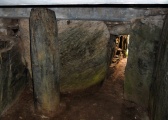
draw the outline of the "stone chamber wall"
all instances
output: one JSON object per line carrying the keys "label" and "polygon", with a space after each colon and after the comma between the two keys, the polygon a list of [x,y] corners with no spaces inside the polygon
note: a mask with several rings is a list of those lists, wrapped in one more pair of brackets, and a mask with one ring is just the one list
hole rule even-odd
{"label": "stone chamber wall", "polygon": [[[106,25],[102,22],[90,21],[74,21],[60,20],[62,21],[58,21],[58,34],[60,50],[60,87],[61,93],[69,93],[85,89],[96,84],[101,82],[105,79],[107,70],[108,68],[108,63],[107,63],[110,56],[107,56],[112,53],[107,53],[109,48],[108,45],[110,37],[110,35]],[[29,20],[27,19],[22,19],[20,20],[21,36],[23,40],[24,38],[24,49],[25,47],[24,55],[29,71],[31,71],[30,49],[29,26]]]}
{"label": "stone chamber wall", "polygon": [[133,101],[138,104],[141,105],[149,110],[149,116],[151,120],[167,120],[168,118],[168,109],[167,111],[168,105],[167,103],[168,99],[168,88],[167,84],[168,76],[168,24],[168,17],[162,16],[153,16],[149,17],[144,18],[146,19],[141,19],[136,21],[132,24],[130,26],[131,30],[130,35],[131,35],[130,39],[129,52],[128,62],[126,67],[125,76],[125,80],[124,89],[125,99],[127,99]]}
{"label": "stone chamber wall", "polygon": [[158,44],[159,46],[157,50],[156,60],[153,75],[153,80],[150,91],[150,116],[151,120],[167,120],[168,118],[168,82],[168,15],[165,20],[165,21],[161,35],[160,40]]}
{"label": "stone chamber wall", "polygon": [[156,59],[156,55],[158,48],[158,44],[161,39],[161,34],[163,26],[163,24],[165,16],[163,15],[156,15],[154,16],[147,16],[143,18],[134,20],[129,22],[118,22],[117,24],[112,22],[113,23],[105,23],[109,26],[108,28],[111,34],[116,35],[130,35],[130,42],[128,48],[129,50],[127,63],[125,71],[124,94],[124,99],[132,101],[144,107],[144,108],[148,108],[149,103],[150,87],[153,81],[153,72],[155,65]]}
{"label": "stone chamber wall", "polygon": [[110,36],[108,30],[106,26],[103,22],[89,21],[72,21],[68,24],[67,25],[67,21],[59,21],[58,24],[58,32],[59,30],[58,36],[60,44],[60,63],[61,61],[60,70],[60,86],[61,92],[65,93],[69,92],[73,92],[85,89],[90,87],[101,82],[105,79],[108,67],[108,64],[107,47]]}
{"label": "stone chamber wall", "polygon": [[149,101],[149,97],[150,87],[153,80],[152,76],[154,67],[155,65],[155,59],[156,53],[158,49],[158,42],[161,40],[160,35],[161,35],[164,18],[164,16],[150,16],[152,17],[148,17],[141,19],[137,20],[132,24],[131,25],[130,35],[129,54],[125,72],[124,94],[125,99],[127,99],[133,101],[146,108],[148,107]]}
{"label": "stone chamber wall", "polygon": [[27,68],[25,60],[22,56],[22,52],[24,48],[22,46],[22,42],[19,36],[19,27],[18,20],[16,19],[0,19],[0,114],[1,114],[3,110],[9,106],[19,95],[26,85],[28,81],[29,77]]}
{"label": "stone chamber wall", "polygon": [[[69,93],[83,90],[99,83],[105,80],[108,67],[108,54],[112,53],[107,53],[109,48],[108,46],[110,35],[106,25],[102,22],[86,21],[70,21],[64,20],[66,21],[58,21],[58,27],[59,31],[58,32],[60,51],[60,62],[61,60],[60,69],[60,87],[61,93]],[[12,41],[16,42],[15,43],[13,48],[3,57],[1,53],[1,55],[5,62],[0,64],[5,66],[1,70],[2,74],[7,73],[4,77],[0,79],[0,90],[0,94],[2,102],[0,102],[0,114],[4,108],[17,98],[17,94],[22,91],[26,84],[27,83],[31,83],[32,74],[31,71],[30,40],[29,25],[29,19],[20,19],[15,21],[17,22],[13,26],[16,24],[18,31],[13,37]],[[7,35],[4,37],[9,37],[8,30],[2,27],[1,31],[2,35]],[[2,23],[7,20],[2,19],[1,22]],[[5,24],[9,26],[9,22]],[[8,56],[12,56],[10,60]],[[10,71],[5,73],[4,69],[7,71]],[[10,70],[12,66],[12,72]],[[8,80],[10,82],[4,82]]]}
{"label": "stone chamber wall", "polygon": [[[110,33],[118,35],[121,34],[130,34],[129,54],[125,74],[124,93],[125,99],[130,100],[146,108],[150,107],[152,120],[168,120],[167,101],[167,76],[168,72],[167,59],[167,22],[163,25],[165,19],[165,15],[157,15],[155,16],[149,16],[145,18],[138,19],[129,23],[119,24],[118,27],[112,27],[112,30],[108,30],[106,25],[102,22],[82,21],[58,21],[58,34],[60,50],[60,85],[61,93],[69,93],[85,89],[102,82],[106,78],[109,62],[113,52],[113,45],[111,45],[113,38],[110,39]],[[16,35],[11,35],[8,29],[6,29],[3,19],[1,19],[1,23],[0,36],[7,36],[4,38],[12,37],[12,42],[8,43],[8,39],[1,40],[1,51],[0,88],[0,114],[5,107],[15,99],[17,95],[22,89],[26,85],[27,81],[31,75],[30,41],[29,34],[29,19],[21,19],[15,23],[18,24],[20,32],[17,33],[19,37],[15,37]],[[4,46],[12,43],[12,47],[4,52]],[[124,25],[124,29],[117,29],[123,27]],[[11,63],[16,60],[15,64]]]}

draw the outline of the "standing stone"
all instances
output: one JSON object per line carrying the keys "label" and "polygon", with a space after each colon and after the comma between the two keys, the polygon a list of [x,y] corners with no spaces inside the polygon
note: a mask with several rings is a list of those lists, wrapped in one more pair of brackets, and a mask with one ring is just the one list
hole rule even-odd
{"label": "standing stone", "polygon": [[31,13],[30,14],[30,27],[31,43],[31,47],[32,67],[32,71],[34,86],[35,107],[38,111],[48,114],[51,114],[57,111],[59,104],[60,100],[59,91],[59,59],[58,48],[57,29],[57,25],[55,13],[48,9],[41,8],[37,9],[32,9]]}
{"label": "standing stone", "polygon": [[157,62],[156,60],[155,70],[153,74],[154,81],[153,81],[151,86],[150,105],[150,113],[151,120],[168,120],[168,85],[168,33],[168,15],[165,20],[165,21],[162,32],[159,43],[158,51],[156,56]]}
{"label": "standing stone", "polygon": [[125,99],[130,100],[146,108],[148,107],[149,100],[149,96],[151,83],[153,81],[152,74],[154,69],[155,63],[155,53],[158,49],[155,49],[160,38],[161,33],[162,29],[164,16],[151,16],[143,19],[137,20],[132,26],[132,30],[130,34],[129,54],[126,67],[125,74],[124,91],[124,95]]}
{"label": "standing stone", "polygon": [[[98,21],[91,21],[73,20],[67,23],[67,20],[61,20],[57,22],[58,30],[59,49],[60,59],[60,73],[59,77],[60,81],[60,92],[65,93],[70,93],[84,90],[90,87],[96,86],[102,83],[106,76],[108,67],[111,62],[111,48],[112,42],[109,41],[110,35],[106,25],[105,26],[104,22]],[[26,63],[29,71],[31,74],[31,69],[30,52],[29,54],[30,49],[29,44],[30,44],[29,35],[29,22],[25,19],[20,19],[19,22],[20,34],[22,42],[23,42],[23,47],[26,49],[22,52],[23,54],[24,60]]]}

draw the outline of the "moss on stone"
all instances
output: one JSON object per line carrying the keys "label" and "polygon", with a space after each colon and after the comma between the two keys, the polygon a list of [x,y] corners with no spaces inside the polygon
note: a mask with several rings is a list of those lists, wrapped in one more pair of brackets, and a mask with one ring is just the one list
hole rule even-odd
{"label": "moss on stone", "polygon": [[106,74],[107,70],[106,66],[102,65],[93,70],[93,68],[91,68],[80,73],[75,73],[70,76],[66,78],[64,78],[66,82],[61,82],[60,86],[61,88],[61,92],[72,92],[80,90],[83,90],[100,82],[105,79]]}
{"label": "moss on stone", "polygon": [[[60,82],[61,92],[71,92],[85,89],[100,82],[104,79],[106,75],[106,71],[108,67],[107,64],[107,46],[110,35],[106,26],[103,22],[81,21],[73,21],[68,26],[66,20],[64,24],[61,25],[65,27],[66,28],[60,28],[60,31],[58,35],[60,43],[60,60],[61,64],[60,69]],[[59,24],[58,25],[58,27],[62,27]]]}

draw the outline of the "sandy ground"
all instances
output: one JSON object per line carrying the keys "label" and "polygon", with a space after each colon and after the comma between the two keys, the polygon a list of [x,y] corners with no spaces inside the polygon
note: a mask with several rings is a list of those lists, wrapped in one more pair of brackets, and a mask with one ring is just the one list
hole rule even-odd
{"label": "sandy ground", "polygon": [[0,118],[0,120],[44,120],[42,119],[51,120],[148,120],[148,119],[144,117],[146,116],[145,111],[139,106],[131,102],[124,100],[123,96],[124,74],[127,59],[123,59],[114,67],[110,66],[109,75],[109,76],[104,82],[102,86],[98,89],[95,87],[81,93],[68,95],[61,95],[61,110],[60,114],[53,117],[49,117],[41,114],[38,114],[34,112],[33,101],[33,96],[32,92],[34,92],[29,88],[27,88],[13,106],[4,114]]}

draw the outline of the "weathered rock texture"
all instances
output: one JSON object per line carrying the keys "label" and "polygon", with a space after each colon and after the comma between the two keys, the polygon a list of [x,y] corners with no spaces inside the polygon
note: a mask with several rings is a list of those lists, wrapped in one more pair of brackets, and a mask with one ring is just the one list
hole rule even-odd
{"label": "weathered rock texture", "polygon": [[21,51],[22,53],[22,55],[24,59],[23,61],[24,61],[28,69],[31,76],[32,77],[31,62],[30,47],[30,39],[29,24],[29,19],[19,19],[19,23],[18,21],[19,25],[19,31],[20,29],[19,35],[21,39],[21,41],[23,45],[22,48],[23,46],[23,50]]}
{"label": "weathered rock texture", "polygon": [[89,21],[70,21],[70,23],[67,23],[67,21],[61,21],[57,23],[59,24],[58,25],[59,35],[58,33],[60,44],[60,57],[61,65],[60,70],[61,68],[60,77],[60,84],[61,92],[72,92],[85,89],[89,87],[99,83],[105,79],[108,66],[107,46],[109,39],[109,34],[108,30],[106,26],[103,22]]}
{"label": "weathered rock texture", "polygon": [[[131,21],[138,18],[142,18],[148,16],[163,15],[168,13],[167,8],[139,8],[135,8],[135,6],[132,8],[125,8],[119,7],[121,8],[111,7],[96,7],[92,6],[88,7],[75,7],[69,6],[67,7],[63,7],[49,8],[52,9],[57,15],[57,19],[62,20],[88,20],[107,21],[122,21],[120,22],[127,21]],[[31,8],[0,8],[0,17],[19,18],[29,18],[30,14]],[[14,2],[15,4],[17,3],[15,2]]]}
{"label": "weathered rock texture", "polygon": [[110,34],[117,35],[125,35],[130,34],[131,30],[131,24],[133,23],[129,22],[105,22],[108,27]]}
{"label": "weathered rock texture", "polygon": [[161,37],[160,38],[159,44],[159,48],[157,51],[157,57],[156,55],[157,62],[156,60],[155,70],[153,76],[154,80],[151,87],[150,105],[151,115],[151,120],[168,120],[168,16],[167,16],[165,21]]}
{"label": "weathered rock texture", "polygon": [[153,81],[152,77],[155,61],[155,54],[157,50],[159,40],[161,40],[160,36],[162,29],[164,16],[153,16],[151,17],[147,17],[147,18],[135,21],[136,22],[131,25],[132,29],[130,33],[130,34],[129,55],[126,68],[125,75],[124,94],[126,99],[133,101],[147,108],[148,107],[149,95],[149,89],[152,81]]}
{"label": "weathered rock texture", "polygon": [[59,62],[58,39],[57,34],[58,34],[56,17],[55,16],[55,12],[52,11],[47,9],[40,8],[38,9],[32,9],[30,17],[30,25],[31,43],[31,47],[32,67],[33,79],[35,103],[35,105],[38,111],[48,114],[52,114],[58,110],[59,103],[60,99],[59,92]]}
{"label": "weathered rock texture", "polygon": [[18,30],[18,25],[17,20],[7,19],[0,19],[0,27],[1,25],[0,34],[0,114],[6,108],[12,104],[19,94],[23,89],[28,81],[27,70],[26,66],[22,60],[23,60],[21,51],[23,50],[22,47],[22,43],[19,37],[15,37],[16,33]]}
{"label": "weathered rock texture", "polygon": [[[107,69],[111,59],[110,60],[112,50],[111,50],[113,46],[110,46],[113,44],[109,40],[110,36],[106,26],[103,22],[85,21],[70,21],[70,23],[65,20],[66,21],[58,21],[58,31],[60,55],[60,84],[61,92],[71,92],[85,89],[100,82],[104,80],[106,75]],[[29,34],[28,30],[29,28],[29,24],[28,19],[20,19],[19,22],[21,37],[25,50],[23,56],[26,61],[30,74],[31,72],[31,62],[29,54],[30,49],[29,44]]]}

